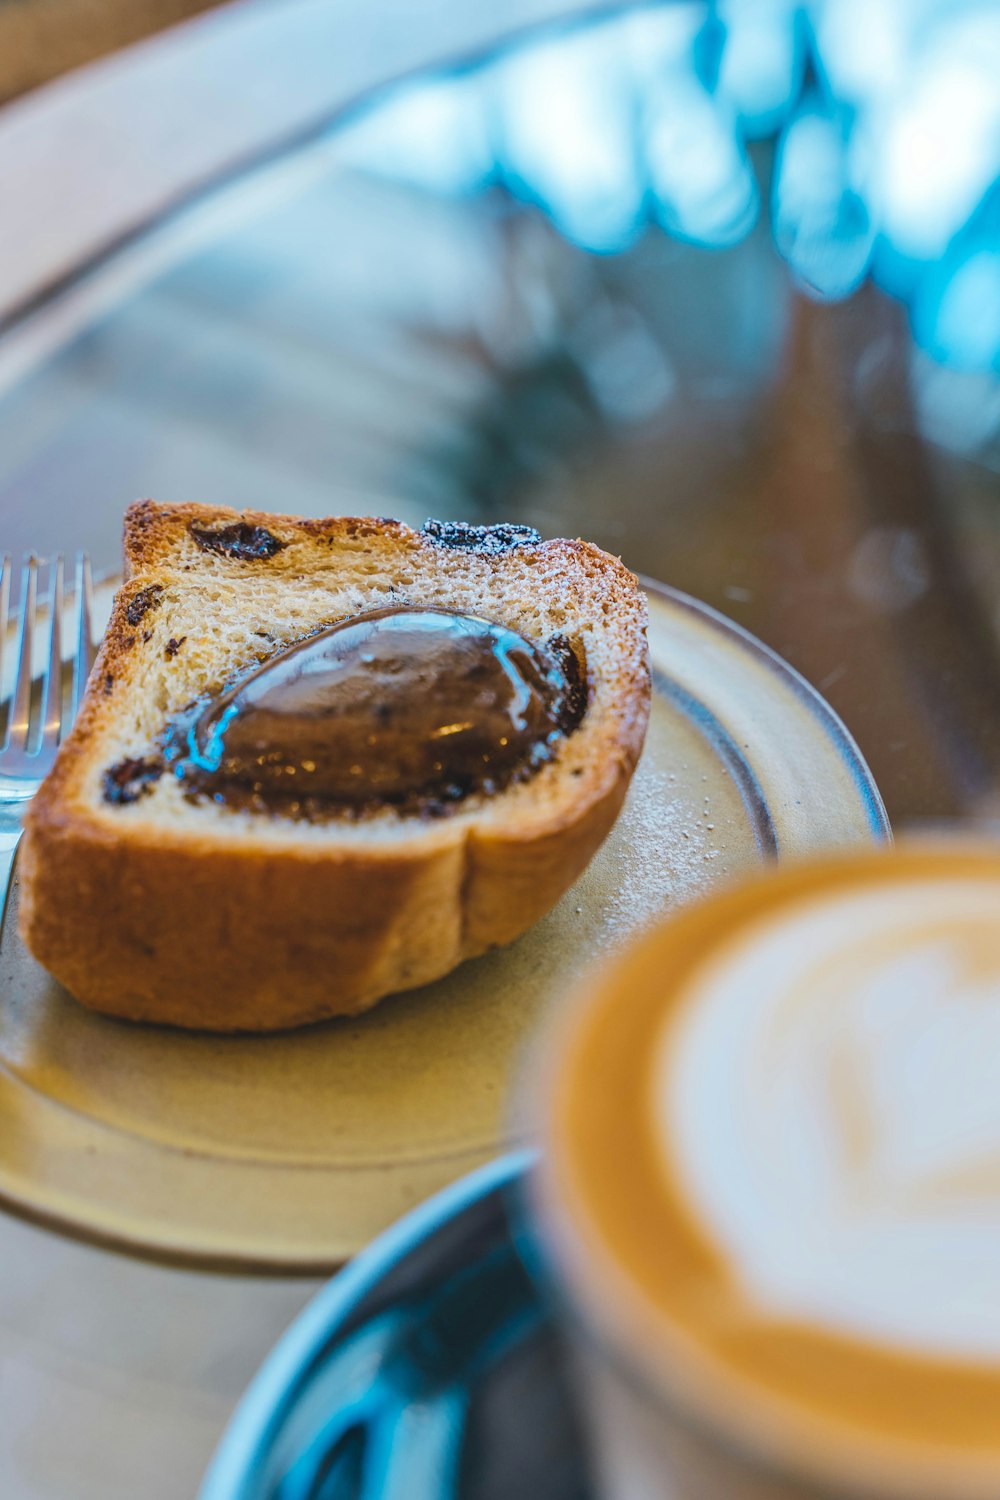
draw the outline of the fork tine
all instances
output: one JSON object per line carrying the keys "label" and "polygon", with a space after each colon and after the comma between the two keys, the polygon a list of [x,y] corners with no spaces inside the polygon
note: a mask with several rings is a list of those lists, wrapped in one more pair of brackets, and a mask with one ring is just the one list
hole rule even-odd
{"label": "fork tine", "polygon": [[4,697],[4,683],[3,672],[6,644],[9,625],[9,603],[12,568],[12,560],[10,554],[4,554],[0,571],[0,702]]}
{"label": "fork tine", "polygon": [[6,744],[13,745],[18,739],[26,744],[30,722],[30,707],[33,645],[37,594],[37,559],[33,554],[25,558],[22,571],[21,616],[18,638],[18,654],[14,698]]}
{"label": "fork tine", "polygon": [[59,742],[62,715],[62,661],[61,632],[63,608],[64,562],[60,554],[50,564],[50,580],[48,598],[48,611],[50,616],[49,649],[43,679],[42,722],[39,744],[41,750],[52,750]]}
{"label": "fork tine", "polygon": [[78,604],[78,618],[77,641],[73,672],[72,714],[74,719],[78,711],[95,654],[92,637],[92,577],[89,556],[82,552],[77,555],[75,585]]}

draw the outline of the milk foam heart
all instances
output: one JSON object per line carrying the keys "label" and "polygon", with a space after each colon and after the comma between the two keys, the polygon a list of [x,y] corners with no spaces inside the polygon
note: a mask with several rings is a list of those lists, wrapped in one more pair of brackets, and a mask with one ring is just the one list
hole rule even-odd
{"label": "milk foam heart", "polygon": [[652,1106],[663,1163],[749,1300],[767,1314],[938,1357],[1000,1360],[1000,954],[998,897],[979,883],[931,882],[806,903],[778,927],[763,920],[740,934],[698,976],[665,1025],[652,1075]]}

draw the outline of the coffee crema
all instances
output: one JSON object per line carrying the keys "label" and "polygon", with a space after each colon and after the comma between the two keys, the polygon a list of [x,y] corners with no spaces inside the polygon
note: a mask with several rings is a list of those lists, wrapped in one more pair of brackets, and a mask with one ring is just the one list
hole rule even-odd
{"label": "coffee crema", "polygon": [[550,1105],[544,1191],[554,1209],[556,1255],[582,1303],[624,1356],[714,1426],[781,1468],[886,1494],[995,1495],[1000,1489],[1000,1031],[1000,854],[927,846],[843,856],[759,878],[694,906],[654,933],[608,972],[565,1035]]}
{"label": "coffee crema", "polygon": [[386,806],[438,815],[475,792],[490,795],[533,774],[554,755],[558,741],[575,728],[585,708],[585,689],[575,653],[560,636],[539,647],[504,625],[439,608],[400,606],[375,610],[338,622],[277,653],[221,692],[198,701],[168,728],[163,757],[191,795],[205,796],[237,808],[267,810],[314,819]]}

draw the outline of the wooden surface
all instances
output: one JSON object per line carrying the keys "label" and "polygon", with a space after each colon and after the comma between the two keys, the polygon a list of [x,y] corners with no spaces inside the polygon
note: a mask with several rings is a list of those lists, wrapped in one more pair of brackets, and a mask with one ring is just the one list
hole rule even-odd
{"label": "wooden surface", "polygon": [[211,6],[219,0],[0,0],[0,103],[10,99],[79,66],[154,33]]}

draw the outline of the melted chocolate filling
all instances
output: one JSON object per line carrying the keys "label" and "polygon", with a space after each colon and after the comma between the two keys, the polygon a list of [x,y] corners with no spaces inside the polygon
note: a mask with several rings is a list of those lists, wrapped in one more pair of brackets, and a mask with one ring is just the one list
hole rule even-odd
{"label": "melted chocolate filling", "polygon": [[199,700],[168,727],[163,758],[193,797],[208,796],[233,807],[266,810],[317,820],[345,814],[355,817],[384,805],[437,817],[471,793],[491,794],[528,777],[553,756],[560,740],[577,726],[586,708],[586,682],[577,656],[564,637],[538,647],[507,627],[442,609],[402,606],[377,610],[342,621],[283,650],[217,694]]}

